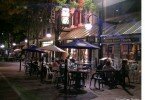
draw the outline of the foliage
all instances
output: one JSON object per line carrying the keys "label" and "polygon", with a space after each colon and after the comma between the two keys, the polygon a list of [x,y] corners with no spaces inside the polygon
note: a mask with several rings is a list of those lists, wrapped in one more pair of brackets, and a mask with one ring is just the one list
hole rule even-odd
{"label": "foliage", "polygon": [[[32,1],[24,0],[19,1],[15,0],[1,0],[0,3],[0,23],[3,23],[1,24],[0,25],[0,33],[3,32],[5,34],[12,34],[13,37],[16,42],[19,42],[23,40],[23,38],[25,38],[30,36],[34,38],[36,38],[41,29],[49,24],[50,12],[52,7],[45,2],[47,0],[30,0]],[[8,39],[5,40],[8,41]],[[9,35],[4,35],[7,36]],[[28,35],[29,33],[29,36]]]}
{"label": "foliage", "polygon": [[95,11],[96,10],[96,6],[95,5],[92,1],[93,0],[85,0],[84,5],[84,9],[88,11]]}
{"label": "foliage", "polygon": [[70,8],[77,8],[79,4],[75,1],[71,1],[73,2],[70,2]]}
{"label": "foliage", "polygon": [[57,0],[55,1],[61,5],[64,5],[65,4],[67,0]]}

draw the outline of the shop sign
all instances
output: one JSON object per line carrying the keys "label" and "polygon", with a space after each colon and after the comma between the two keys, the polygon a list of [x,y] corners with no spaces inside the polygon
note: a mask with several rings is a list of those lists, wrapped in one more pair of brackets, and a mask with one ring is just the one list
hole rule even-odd
{"label": "shop sign", "polygon": [[106,43],[119,43],[120,41],[120,39],[103,39],[103,42]]}
{"label": "shop sign", "polygon": [[121,43],[119,42],[123,43],[134,42],[140,42],[140,40],[137,36],[136,39],[134,36],[133,38],[129,38],[115,39],[103,39],[103,43]]}
{"label": "shop sign", "polygon": [[69,8],[62,8],[61,15],[61,19],[62,25],[69,25],[69,22],[70,12]]}
{"label": "shop sign", "polygon": [[87,42],[91,43],[95,43],[96,41],[96,37],[94,36],[87,36],[86,39]]}
{"label": "shop sign", "polygon": [[121,42],[140,42],[140,40],[137,36],[136,38],[134,37],[132,38],[123,38]]}
{"label": "shop sign", "polygon": [[140,42],[140,38],[131,38],[131,41],[134,42]]}

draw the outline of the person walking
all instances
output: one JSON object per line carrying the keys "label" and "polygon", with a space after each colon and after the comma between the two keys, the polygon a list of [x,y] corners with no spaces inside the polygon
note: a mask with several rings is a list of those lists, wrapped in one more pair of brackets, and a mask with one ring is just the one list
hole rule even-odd
{"label": "person walking", "polygon": [[123,61],[122,59],[122,66],[120,72],[121,72],[122,82],[122,86],[125,87],[126,85],[125,79],[127,78],[128,80],[129,86],[130,84],[129,70],[128,62],[125,58]]}
{"label": "person walking", "polygon": [[40,75],[40,79],[41,83],[44,83],[44,79],[46,79],[47,70],[45,66],[44,65],[44,60],[45,59],[41,58],[41,64]]}

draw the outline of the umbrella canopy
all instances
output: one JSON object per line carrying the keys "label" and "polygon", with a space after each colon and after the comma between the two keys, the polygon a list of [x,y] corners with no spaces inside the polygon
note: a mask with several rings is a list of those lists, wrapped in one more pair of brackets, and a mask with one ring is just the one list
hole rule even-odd
{"label": "umbrella canopy", "polygon": [[20,49],[15,49],[14,52],[20,52],[22,50]]}
{"label": "umbrella canopy", "polygon": [[69,48],[82,49],[99,49],[99,47],[91,44],[83,40],[79,39],[75,40],[73,40],[73,41],[60,46],[62,48]]}
{"label": "umbrella canopy", "polygon": [[58,47],[54,45],[49,45],[47,46],[46,46],[38,48],[38,50],[45,50],[49,51],[62,52],[67,52]]}
{"label": "umbrella canopy", "polygon": [[31,45],[27,48],[22,50],[30,52],[35,52],[46,53],[44,51],[36,49],[39,48],[35,45]]}

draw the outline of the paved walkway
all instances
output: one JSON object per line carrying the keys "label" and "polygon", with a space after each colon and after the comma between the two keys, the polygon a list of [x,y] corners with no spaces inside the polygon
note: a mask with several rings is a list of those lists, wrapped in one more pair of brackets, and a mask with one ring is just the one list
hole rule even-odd
{"label": "paved walkway", "polygon": [[[123,90],[121,86],[118,86],[118,88],[110,90],[109,91],[108,87],[103,87],[104,91],[101,91],[96,89],[92,86],[90,90],[89,86],[89,81],[88,79],[85,89],[84,87],[84,92],[83,92],[80,94],[75,94],[67,95],[67,96],[62,93],[60,93],[60,90],[55,87],[55,85],[49,82],[48,82],[44,84],[40,83],[40,80],[35,77],[29,77],[24,74],[24,68],[22,68],[22,71],[19,71],[19,63],[15,62],[0,62],[0,100],[82,100],[80,99],[85,100],[140,100],[141,98],[141,85],[139,84],[132,84],[135,85],[135,88],[128,88],[128,94],[127,91]],[[134,95],[129,95],[129,93],[133,94]]]}

